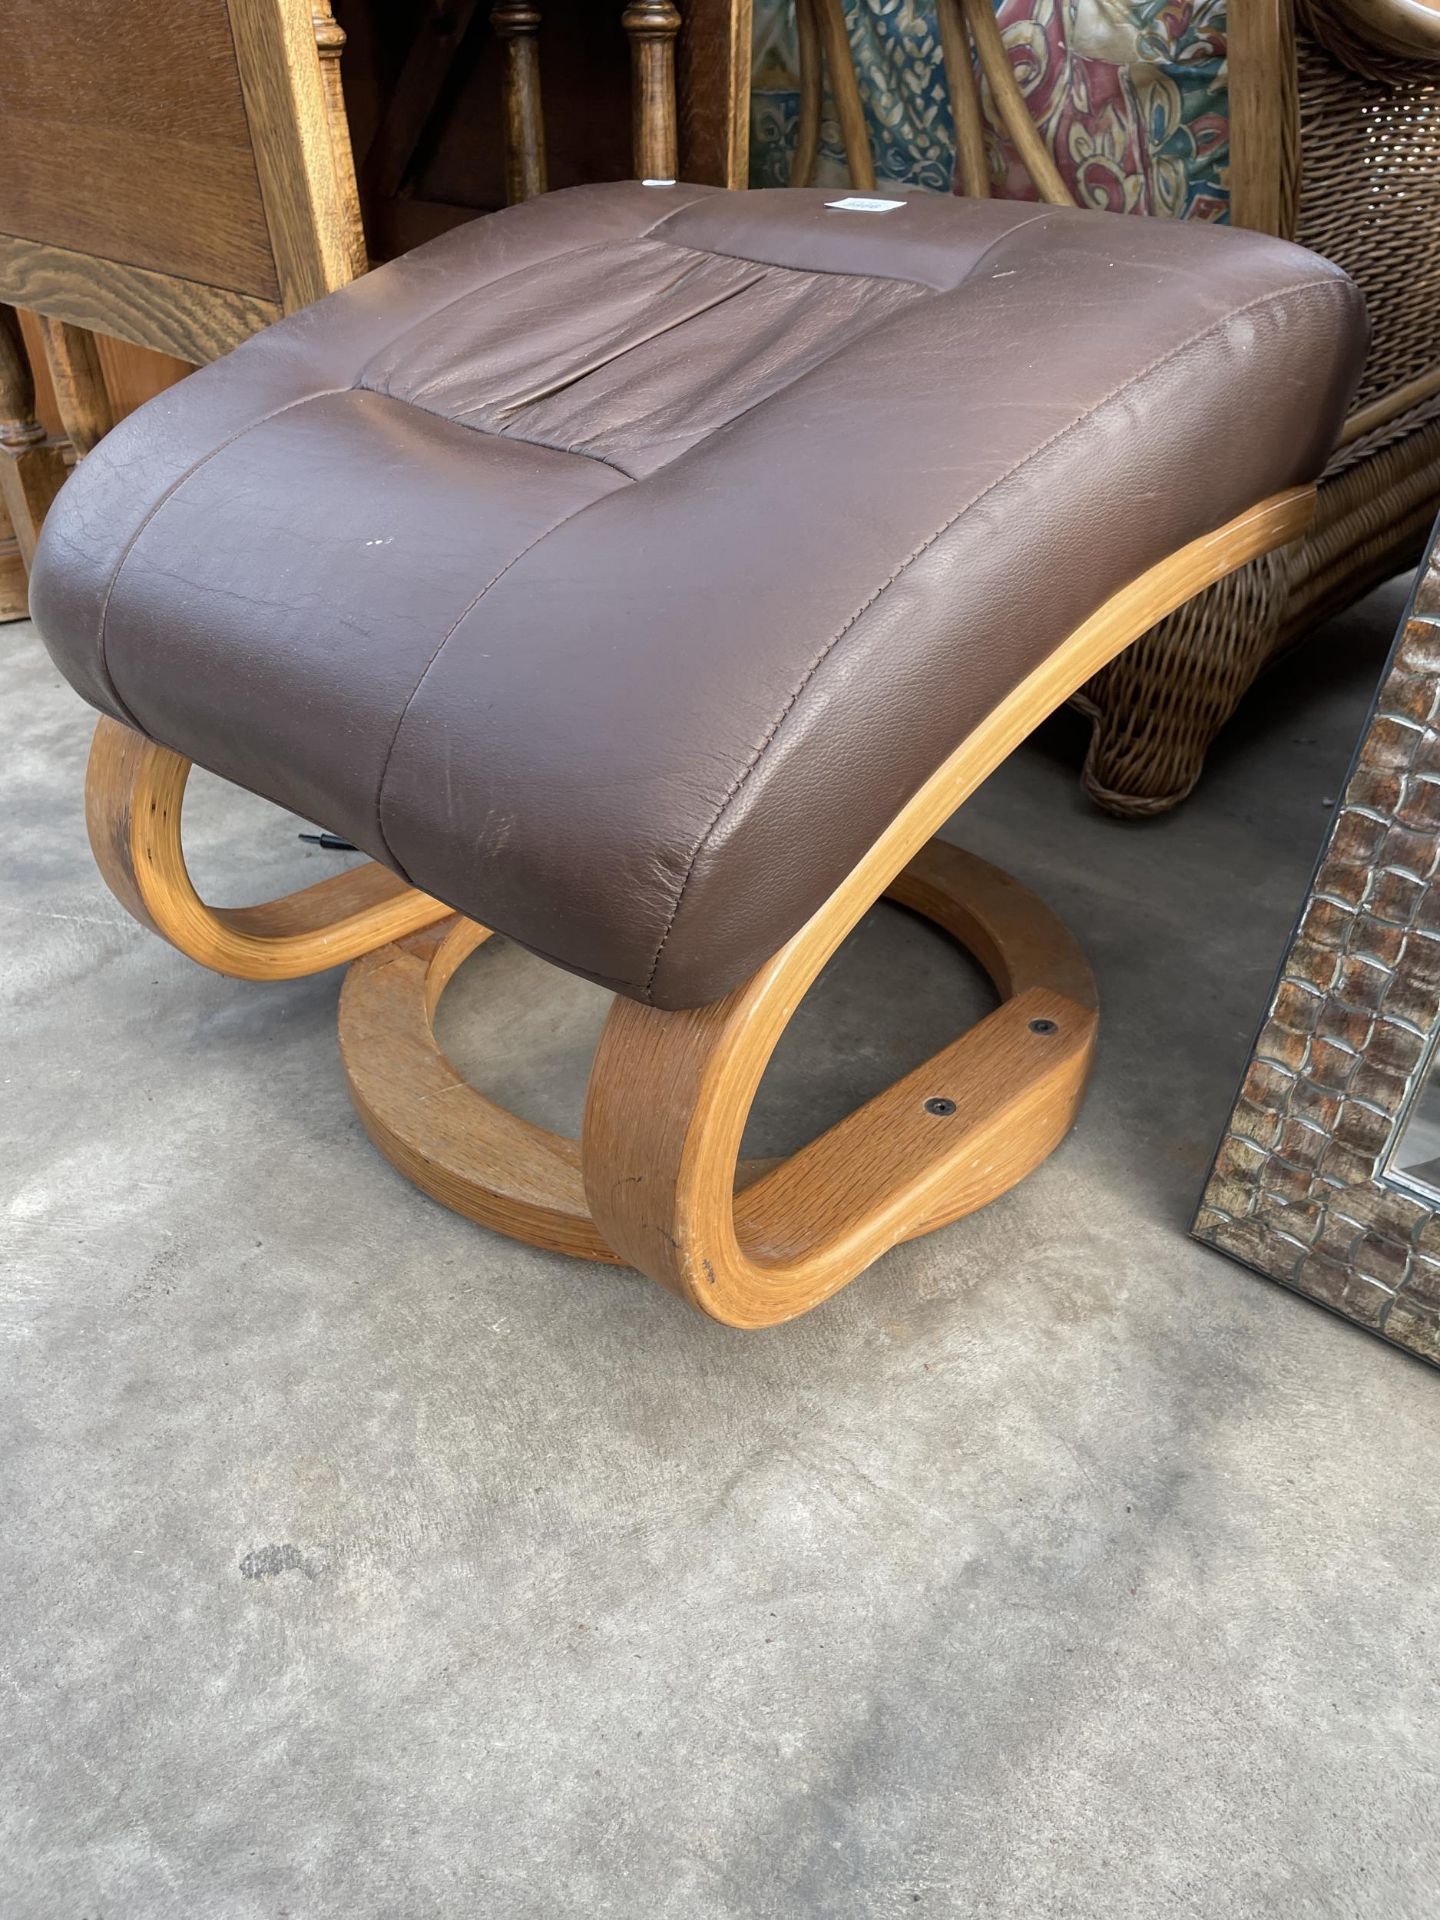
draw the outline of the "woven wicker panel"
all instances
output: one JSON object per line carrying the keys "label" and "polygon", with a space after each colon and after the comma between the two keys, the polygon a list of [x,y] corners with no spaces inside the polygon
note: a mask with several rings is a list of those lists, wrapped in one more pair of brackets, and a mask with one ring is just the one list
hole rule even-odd
{"label": "woven wicker panel", "polygon": [[1310,34],[1301,33],[1298,44],[1302,168],[1296,238],[1337,262],[1359,283],[1369,305],[1375,336],[1356,403],[1360,407],[1429,371],[1440,359],[1440,88],[1434,70],[1372,56],[1370,73],[1358,71]]}
{"label": "woven wicker panel", "polygon": [[1433,564],[1397,641],[1193,1225],[1197,1237],[1433,1362],[1440,1362],[1440,1207],[1386,1179],[1386,1164],[1440,1036],[1440,561]]}
{"label": "woven wicker panel", "polygon": [[1123,817],[1147,817],[1171,809],[1200,779],[1209,745],[1264,666],[1316,624],[1419,558],[1440,497],[1440,400],[1392,424],[1347,450],[1320,489],[1315,519],[1307,538],[1283,553],[1269,555],[1221,581],[1157,625],[1082,689],[1073,702],[1095,722],[1083,777],[1086,792],[1102,809]]}
{"label": "woven wicker panel", "polygon": [[[1219,584],[1155,628],[1083,690],[1076,703],[1096,724],[1084,777],[1089,796],[1108,811],[1131,817],[1164,812],[1187,794],[1198,780],[1209,745],[1265,664],[1312,626],[1418,558],[1440,491],[1440,398],[1432,397],[1337,451],[1323,480],[1313,529],[1282,561],[1272,557]],[[1345,266],[1366,293],[1374,336],[1356,407],[1382,399],[1440,366],[1440,69],[1361,49],[1331,27],[1321,0],[1301,0],[1297,36],[1300,166],[1283,197],[1295,207],[1296,238]]]}
{"label": "woven wicker panel", "polygon": [[1440,401],[1440,396],[1369,438],[1362,457],[1336,463],[1321,489],[1316,517],[1308,536],[1287,555],[1288,592],[1276,642],[1282,648],[1380,582],[1419,559],[1440,497]]}
{"label": "woven wicker panel", "polygon": [[1071,702],[1095,722],[1082,776],[1086,793],[1105,810],[1124,817],[1144,817],[1167,811],[1188,793],[1200,776],[1209,744],[1273,652],[1288,596],[1284,553],[1270,553],[1216,583],[1145,634],[1077,694]]}

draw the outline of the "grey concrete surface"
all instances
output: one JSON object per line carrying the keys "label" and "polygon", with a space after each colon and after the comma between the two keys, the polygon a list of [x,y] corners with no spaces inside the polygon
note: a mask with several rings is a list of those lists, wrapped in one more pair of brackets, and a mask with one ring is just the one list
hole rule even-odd
{"label": "grey concrete surface", "polygon": [[[897,1252],[825,1308],[786,1329],[742,1337],[705,1324],[647,1282],[513,1246],[433,1207],[379,1162],[349,1110],[334,1041],[335,976],[265,988],[208,977],[126,920],[90,867],[79,802],[89,720],[24,629],[0,629],[3,997],[3,1767],[0,1913],[8,1920],[369,1920],[369,1916],[719,1920],[909,1916],[1431,1916],[1440,1911],[1436,1622],[1440,1375],[1186,1240],[1191,1208],[1403,596],[1389,587],[1270,681],[1227,740],[1198,799],[1168,820],[1129,828],[1088,811],[1074,786],[1075,724],[1061,717],[949,829],[1042,890],[1087,941],[1104,994],[1103,1055],[1078,1131],[1022,1188],[971,1220]],[[791,1143],[937,1045],[984,997],[936,937],[886,908],[873,915],[778,1061],[755,1124],[760,1147]],[[477,957],[445,1011],[445,1039],[466,1067],[537,1118],[573,1122],[600,997],[511,952]],[[280,816],[197,777],[190,842],[212,897],[251,898],[330,870]]]}

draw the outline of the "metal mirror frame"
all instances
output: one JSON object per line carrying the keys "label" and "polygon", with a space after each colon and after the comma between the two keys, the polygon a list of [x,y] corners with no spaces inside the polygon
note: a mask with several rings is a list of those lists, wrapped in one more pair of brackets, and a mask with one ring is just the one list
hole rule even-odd
{"label": "metal mirror frame", "polygon": [[1440,1025],[1440,534],[1438,523],[1378,689],[1192,1225],[1194,1237],[1409,1351],[1440,1366],[1440,1200],[1391,1167],[1391,1158],[1436,1054]]}

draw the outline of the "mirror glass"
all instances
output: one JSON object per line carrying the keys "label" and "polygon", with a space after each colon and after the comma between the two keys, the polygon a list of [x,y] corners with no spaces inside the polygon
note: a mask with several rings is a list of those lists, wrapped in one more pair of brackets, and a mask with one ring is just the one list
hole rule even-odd
{"label": "mirror glass", "polygon": [[1387,1159],[1386,1172],[1440,1201],[1440,1055],[1433,1047]]}

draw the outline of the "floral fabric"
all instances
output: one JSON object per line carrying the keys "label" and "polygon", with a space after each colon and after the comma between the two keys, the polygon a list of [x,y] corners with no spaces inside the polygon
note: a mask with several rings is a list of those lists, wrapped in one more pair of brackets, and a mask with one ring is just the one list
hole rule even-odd
{"label": "floral fabric", "polygon": [[[1225,85],[1225,0],[998,0],[997,14],[1019,85],[1065,180],[1081,205],[1113,210],[1215,220],[1228,218],[1228,110]],[[891,186],[945,190],[954,186],[954,135],[933,0],[846,0],[847,21],[879,179]],[[751,180],[754,185],[785,185],[799,116],[793,0],[755,0]],[[998,197],[1033,199],[1036,191],[996,118],[985,90],[991,192]],[[847,184],[849,178],[833,108],[826,98],[818,179],[821,184]]]}

